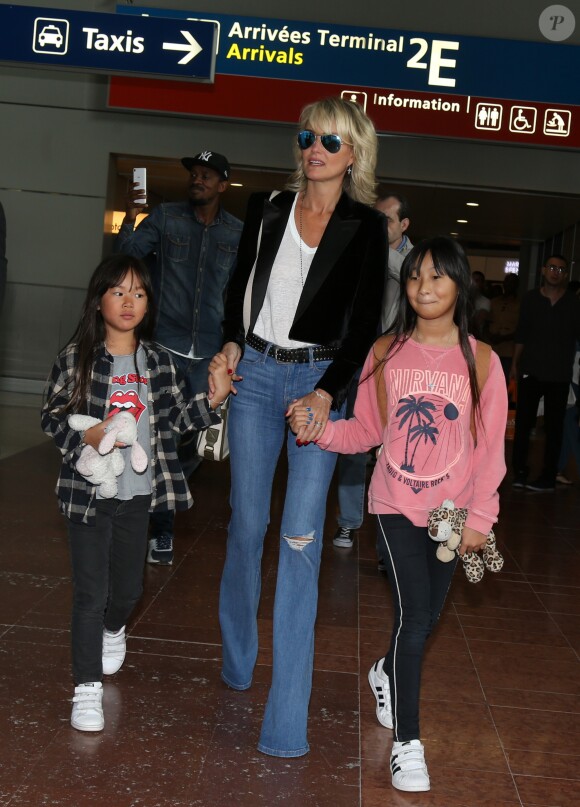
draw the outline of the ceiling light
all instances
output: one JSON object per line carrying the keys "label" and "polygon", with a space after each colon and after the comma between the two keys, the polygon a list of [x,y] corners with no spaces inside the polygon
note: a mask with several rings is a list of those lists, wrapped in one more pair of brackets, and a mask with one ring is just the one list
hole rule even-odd
{"label": "ceiling light", "polygon": [[456,232],[451,232],[450,235],[453,236],[457,237],[460,234]]}
{"label": "ceiling light", "polygon": [[468,223],[468,220],[463,219],[459,219],[458,218],[457,223]]}
{"label": "ceiling light", "polygon": [[466,205],[472,207],[478,207],[479,205],[479,203],[475,202],[467,202]]}
{"label": "ceiling light", "polygon": [[230,185],[232,187],[243,187],[243,185],[244,184],[240,183],[231,182]]}

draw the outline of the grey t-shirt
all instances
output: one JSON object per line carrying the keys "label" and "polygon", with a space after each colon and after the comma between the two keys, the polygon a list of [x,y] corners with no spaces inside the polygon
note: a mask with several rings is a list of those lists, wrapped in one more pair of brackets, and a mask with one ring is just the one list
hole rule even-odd
{"label": "grey t-shirt", "polygon": [[[108,418],[122,411],[131,412],[137,421],[138,432],[137,440],[147,454],[149,462],[144,473],[138,473],[133,470],[130,460],[131,446],[119,449],[125,462],[124,472],[117,478],[118,489],[117,498],[121,500],[129,500],[136,496],[151,494],[151,448],[147,391],[148,379],[144,372],[146,361],[144,350],[140,347],[137,353],[137,365],[141,372],[135,373],[135,363],[133,354],[114,357],[111,382],[111,394],[108,404]],[[97,488],[97,497],[100,498]]]}

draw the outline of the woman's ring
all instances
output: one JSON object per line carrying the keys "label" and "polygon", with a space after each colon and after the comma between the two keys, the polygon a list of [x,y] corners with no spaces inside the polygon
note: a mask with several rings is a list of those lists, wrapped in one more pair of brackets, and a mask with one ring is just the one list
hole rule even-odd
{"label": "woman's ring", "polygon": [[314,425],[318,426],[319,427],[323,425],[321,421],[314,421]]}

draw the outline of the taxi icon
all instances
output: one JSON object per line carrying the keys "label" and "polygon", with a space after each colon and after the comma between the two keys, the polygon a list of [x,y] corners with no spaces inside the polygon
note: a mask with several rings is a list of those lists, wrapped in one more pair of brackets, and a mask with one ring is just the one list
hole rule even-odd
{"label": "taxi icon", "polygon": [[44,26],[38,35],[38,43],[41,47],[45,47],[47,45],[53,45],[59,48],[63,46],[63,34],[57,26],[49,24],[49,25]]}

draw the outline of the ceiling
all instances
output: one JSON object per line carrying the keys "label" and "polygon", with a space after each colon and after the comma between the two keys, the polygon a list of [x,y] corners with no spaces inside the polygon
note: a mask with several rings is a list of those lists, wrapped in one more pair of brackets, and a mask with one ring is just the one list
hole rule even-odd
{"label": "ceiling", "polygon": [[[413,241],[440,234],[457,233],[464,247],[472,254],[500,253],[507,256],[518,253],[523,242],[542,242],[580,222],[580,197],[520,193],[504,189],[435,186],[397,182],[388,183],[388,187],[406,196],[410,202],[412,213],[409,232]],[[243,220],[248,197],[253,192],[282,188],[288,174],[278,171],[237,166],[232,166],[232,183],[241,183],[242,187],[230,186],[224,196],[224,207]],[[150,203],[184,200],[187,175],[179,160],[140,158],[139,166],[147,167],[147,183]],[[119,156],[117,160],[117,173],[119,178],[116,203],[117,209],[123,209],[123,198],[125,183],[132,175],[132,168],[137,165],[136,158]],[[468,207],[466,202],[477,202],[479,207]],[[468,223],[458,223],[457,219],[466,219]]]}

